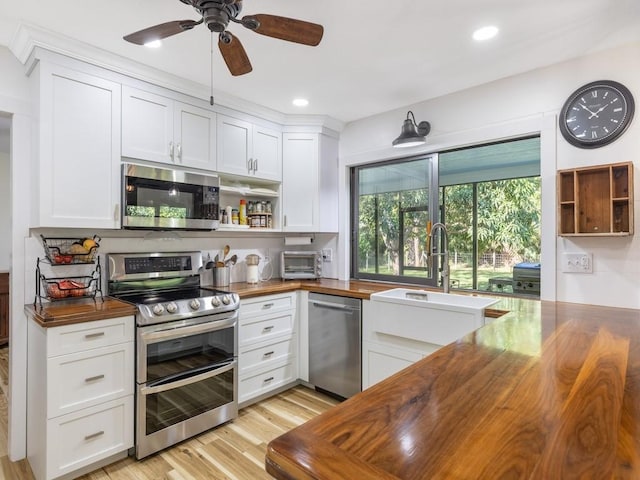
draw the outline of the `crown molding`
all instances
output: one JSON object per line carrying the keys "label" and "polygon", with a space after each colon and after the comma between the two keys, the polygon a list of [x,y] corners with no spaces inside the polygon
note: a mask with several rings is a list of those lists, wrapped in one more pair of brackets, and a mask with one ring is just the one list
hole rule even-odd
{"label": "crown molding", "polygon": [[[28,73],[36,60],[34,53],[37,47],[129,77],[197,98],[208,98],[211,90],[205,85],[153,68],[74,39],[38,26],[27,24],[20,24],[7,47],[19,61],[26,66]],[[312,115],[289,115],[226,93],[214,90],[215,104],[252,115],[282,125],[305,125],[325,127],[340,133],[344,127],[344,123],[328,116]]]}

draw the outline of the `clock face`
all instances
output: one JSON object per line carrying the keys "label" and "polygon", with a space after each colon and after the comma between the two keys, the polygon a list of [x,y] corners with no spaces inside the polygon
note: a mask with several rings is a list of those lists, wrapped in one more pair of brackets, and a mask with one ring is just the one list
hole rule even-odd
{"label": "clock face", "polygon": [[568,99],[563,106],[559,121],[560,130],[566,140],[573,145],[583,148],[597,148],[612,142],[624,132],[632,120],[634,111],[634,100],[629,90],[621,84],[613,81],[600,81],[590,83],[576,90]]}

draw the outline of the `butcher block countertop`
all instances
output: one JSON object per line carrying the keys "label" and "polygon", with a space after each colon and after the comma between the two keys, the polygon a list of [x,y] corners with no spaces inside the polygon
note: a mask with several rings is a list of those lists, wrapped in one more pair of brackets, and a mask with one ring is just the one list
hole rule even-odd
{"label": "butcher block countertop", "polygon": [[[281,293],[298,290],[306,290],[311,292],[350,297],[369,300],[370,294],[395,288],[412,288],[437,291],[443,291],[434,288],[414,285],[407,285],[362,281],[344,281],[332,279],[324,279],[304,281],[286,280],[277,279],[256,284],[238,283],[233,283],[226,287],[221,288],[238,294],[241,299],[264,295]],[[512,297],[498,297],[487,291],[487,296],[501,298],[501,302],[484,311],[486,316],[497,318],[511,310],[520,303],[520,299]],[[525,298],[524,303],[539,303]],[[469,293],[454,291],[450,293],[468,294]]]}
{"label": "butcher block countertop", "polygon": [[333,480],[346,479],[570,479],[640,479],[640,310],[622,309],[563,303],[539,302],[539,314],[509,314],[474,332],[272,441],[269,445],[266,458],[266,470],[277,479]]}
{"label": "butcher block countertop", "polygon": [[134,315],[137,311],[136,307],[132,305],[109,297],[105,297],[104,302],[99,299],[81,299],[47,303],[43,303],[42,306],[30,304],[24,306],[27,317],[35,321],[42,327],[53,327],[90,321]]}
{"label": "butcher block countertop", "polygon": [[[29,304],[25,305],[25,314],[44,327],[50,327],[117,317],[136,314],[136,307],[124,302],[106,296],[103,302],[98,299],[79,299],[48,303],[43,303],[42,306]],[[300,290],[364,299],[368,299],[372,293],[399,287],[395,284],[355,281],[342,281],[330,279],[311,281],[293,281],[273,280],[256,284],[234,283],[226,287],[205,287],[203,288],[219,289],[237,293],[241,299]],[[511,297],[501,297],[501,301],[490,309],[485,310],[485,316],[496,318],[515,309],[520,308],[521,304],[537,304],[537,301],[522,300]],[[415,286],[412,288],[429,288]],[[403,286],[408,288],[412,286]]]}

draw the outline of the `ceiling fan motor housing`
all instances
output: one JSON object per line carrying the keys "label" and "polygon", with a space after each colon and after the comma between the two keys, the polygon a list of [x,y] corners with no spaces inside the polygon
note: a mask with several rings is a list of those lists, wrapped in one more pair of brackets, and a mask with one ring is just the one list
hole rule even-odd
{"label": "ceiling fan motor housing", "polygon": [[193,2],[194,8],[200,12],[203,18],[205,23],[210,31],[220,33],[225,31],[229,23],[230,19],[235,19],[239,14],[242,8],[242,0],[197,0]]}

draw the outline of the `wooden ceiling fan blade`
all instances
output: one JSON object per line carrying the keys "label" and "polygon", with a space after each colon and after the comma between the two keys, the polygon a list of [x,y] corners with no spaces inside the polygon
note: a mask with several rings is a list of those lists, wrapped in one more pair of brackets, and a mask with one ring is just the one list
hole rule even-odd
{"label": "wooden ceiling fan blade", "polygon": [[130,34],[123,37],[124,40],[139,45],[143,45],[152,41],[160,40],[191,29],[203,22],[203,20],[198,21],[190,20],[180,20],[176,21],[172,21],[150,27],[144,29]]}
{"label": "wooden ceiling fan blade", "polygon": [[221,54],[229,70],[233,76],[237,76],[246,74],[252,71],[252,66],[244,48],[239,39],[227,31],[221,35],[218,43]]}
{"label": "wooden ceiling fan blade", "polygon": [[[313,46],[317,46],[320,42],[322,38],[324,29],[322,25],[312,23],[300,20],[284,17],[265,14],[257,14],[244,17],[242,21],[244,25],[260,34],[292,42]],[[259,24],[256,28],[252,28],[250,25],[252,19],[256,19]]]}

